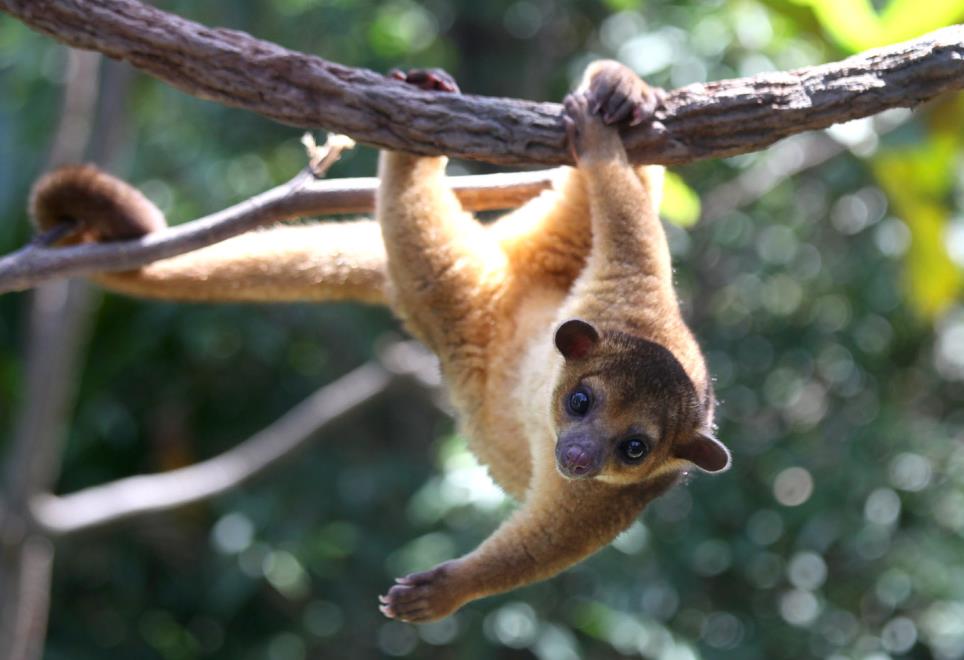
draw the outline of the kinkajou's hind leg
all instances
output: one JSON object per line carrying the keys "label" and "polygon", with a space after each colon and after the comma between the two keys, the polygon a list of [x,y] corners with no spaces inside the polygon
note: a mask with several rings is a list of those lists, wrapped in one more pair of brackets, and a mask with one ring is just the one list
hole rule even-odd
{"label": "kinkajou's hind leg", "polygon": [[[608,126],[606,108],[614,108],[615,119],[635,117],[635,112],[620,98],[613,98],[610,87],[595,82],[605,82],[608,73],[626,75],[637,87],[646,85],[623,67],[613,64],[597,71],[589,88],[565,98],[569,140],[585,179],[593,224],[593,248],[586,268],[574,285],[573,303],[563,315],[633,328],[645,328],[647,337],[669,348],[685,368],[699,392],[707,388],[705,364],[697,346],[680,315],[672,280],[671,256],[665,234],[653,202],[653,181],[639,177],[629,162],[619,135]],[[614,309],[621,310],[615,318],[607,319]]]}
{"label": "kinkajou's hind leg", "polygon": [[[490,306],[500,287],[505,267],[505,255],[494,240],[470,214],[466,213],[443,179],[446,158],[426,157],[396,152],[382,152],[379,169],[380,185],[376,208],[384,239],[392,288],[392,306],[414,334],[440,355],[443,364],[458,364],[460,376],[473,370],[464,360],[475,360],[488,341],[492,327],[489,317]],[[449,77],[439,71],[416,71],[392,75],[429,90],[452,92],[458,90]]]}

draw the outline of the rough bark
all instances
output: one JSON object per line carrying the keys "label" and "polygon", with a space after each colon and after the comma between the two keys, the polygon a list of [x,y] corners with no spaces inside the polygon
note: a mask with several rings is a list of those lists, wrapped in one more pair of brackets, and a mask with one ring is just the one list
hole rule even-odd
{"label": "rough bark", "polygon": [[[507,164],[570,164],[558,104],[464,95],[442,95],[423,92],[371,71],[342,66],[228,29],[207,27],[131,0],[0,0],[0,9],[69,45],[98,51],[131,64],[191,94],[256,112],[283,123],[310,128],[324,127],[378,147],[428,154],[440,154]],[[952,26],[904,43],[870,51],[836,63],[745,78],[686,86],[668,93],[653,125],[628,131],[624,138],[634,161],[676,164],[755,151],[789,135],[868,115],[893,107],[911,107],[945,92],[964,88],[964,26]]]}

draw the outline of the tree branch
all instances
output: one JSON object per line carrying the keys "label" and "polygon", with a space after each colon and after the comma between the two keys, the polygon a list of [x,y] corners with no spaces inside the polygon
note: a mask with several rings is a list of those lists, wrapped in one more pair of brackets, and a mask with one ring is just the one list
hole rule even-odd
{"label": "tree branch", "polygon": [[[209,28],[132,0],[0,0],[0,9],[63,42],[123,60],[191,94],[255,112],[286,124],[310,128],[323,127],[375,146],[424,154],[442,154],[506,164],[571,164],[560,116],[561,105],[467,95],[442,95],[425,92],[367,70],[342,66],[228,29]],[[867,52],[836,63],[739,79],[692,85],[669,92],[652,125],[627,131],[625,140],[633,161],[677,164],[759,150],[784,137],[898,107],[911,107],[945,92],[964,88],[964,26],[952,26],[904,43]]]}
{"label": "tree branch", "polygon": [[[0,293],[26,289],[57,276],[72,276],[104,271],[118,271],[134,269],[155,261],[205,247],[262,225],[311,215],[356,213],[372,211],[378,178],[350,178],[331,180],[316,180],[308,172],[302,172],[287,183],[216,213],[133,240],[55,248],[33,243],[0,258]],[[543,170],[532,172],[451,177],[448,181],[467,210],[477,211],[517,207],[549,186],[556,170]]]}
{"label": "tree branch", "polygon": [[31,509],[34,523],[51,536],[63,536],[105,526],[146,514],[171,510],[217,496],[250,481],[307,446],[318,433],[374,401],[401,378],[413,379],[426,388],[437,384],[433,376],[435,360],[425,351],[414,348],[411,342],[404,342],[388,348],[383,364],[368,363],[318,390],[263,430],[235,447],[213,458],[181,468],[158,474],[135,476],[95,486],[64,496],[41,494],[33,498]]}
{"label": "tree branch", "polygon": [[[431,95],[368,71],[352,69],[283,48],[236,31],[207,28],[131,0],[88,0],[79,4],[62,0],[0,0],[0,8],[68,43],[97,50],[127,60],[188,92],[248,109],[294,125],[324,125],[378,146],[507,162],[566,162],[569,158],[559,121],[559,105],[458,95]],[[953,26],[907,43],[866,53],[835,64],[682,88],[668,94],[653,126],[629,131],[625,137],[635,159],[675,163],[756,150],[790,134],[898,106],[913,105],[943,92],[964,87],[964,26]],[[371,207],[376,180],[309,181],[298,176],[290,182],[223,211],[135,241],[54,249],[35,244],[0,259],[0,292],[27,288],[52,277],[130,269],[218,242],[259,225],[307,215],[368,211]],[[478,210],[516,206],[549,185],[552,171],[456,178],[453,185],[467,209]]]}

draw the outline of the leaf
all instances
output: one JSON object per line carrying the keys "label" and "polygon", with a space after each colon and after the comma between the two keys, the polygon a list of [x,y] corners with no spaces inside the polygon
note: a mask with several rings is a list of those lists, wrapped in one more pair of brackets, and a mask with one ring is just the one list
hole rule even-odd
{"label": "leaf", "polygon": [[701,204],[698,196],[683,180],[680,176],[668,171],[665,174],[662,202],[660,208],[660,214],[669,221],[681,227],[689,227],[696,223],[701,213]]}
{"label": "leaf", "polygon": [[911,244],[905,260],[904,281],[910,303],[919,313],[930,319],[938,317],[959,298],[964,287],[964,276],[948,254],[945,242],[945,231],[951,215],[946,202],[953,183],[954,162],[957,140],[947,136],[933,138],[921,146],[890,152],[875,159],[874,172],[890,199],[896,211],[906,223],[911,233]]}
{"label": "leaf", "polygon": [[964,0],[934,0],[923,3],[918,0],[893,0],[878,14],[869,0],[795,0],[799,4],[810,6],[822,26],[837,43],[851,52],[857,52],[910,39],[944,26],[954,24],[964,16]]}

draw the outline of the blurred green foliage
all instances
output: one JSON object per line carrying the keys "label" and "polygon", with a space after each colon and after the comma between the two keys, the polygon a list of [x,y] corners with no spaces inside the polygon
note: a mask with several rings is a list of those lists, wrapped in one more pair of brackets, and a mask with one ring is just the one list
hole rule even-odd
{"label": "blurred green foliage", "polygon": [[[65,542],[58,552],[47,658],[212,658],[290,660],[319,657],[566,658],[961,658],[964,652],[964,311],[961,301],[964,231],[960,98],[944,98],[912,115],[890,115],[900,125],[884,134],[872,120],[853,124],[845,153],[782,183],[758,201],[710,223],[670,229],[680,293],[718,379],[720,435],[734,451],[735,467],[721,478],[696,478],[667,495],[609,549],[551,581],[470,605],[449,620],[419,628],[382,619],[375,602],[396,574],[472,549],[511,508],[473,463],[450,425],[416,396],[402,391],[323,437],[300,459],[237,492],[188,510]],[[383,71],[402,64],[448,68],[467,92],[557,101],[591,57],[616,56],[662,87],[821,63],[961,17],[961,1],[891,2],[880,14],[868,2],[576,1],[254,0],[243,3],[196,3],[179,0],[161,6],[208,25],[227,26],[340,62]],[[177,305],[106,296],[100,301],[57,489],[64,492],[123,476],[181,465],[227,448],[273,420],[315,388],[371,357],[376,340],[399,327],[383,310],[343,305]],[[298,130],[193,98],[138,74],[127,93],[103,98],[122,108],[127,134],[110,168],[142,188],[176,221],[216,210],[286,179],[303,166]],[[30,237],[24,206],[30,183],[41,171],[58,116],[65,49],[7,16],[0,27],[0,250],[11,251]],[[28,294],[0,296],[0,428],[8,429],[19,398]],[[699,213],[685,186],[704,194],[756,164],[801,157],[792,140],[789,147],[681,168],[672,195],[681,225]],[[361,147],[337,165],[331,176],[372,175],[376,153]]]}
{"label": "blurred green foliage", "polygon": [[956,22],[964,17],[964,3],[960,0],[945,0],[926,4],[927,11],[921,11],[922,6],[918,0],[891,0],[882,3],[869,0],[793,0],[800,4],[810,6],[829,35],[843,48],[856,52],[905,40]]}

